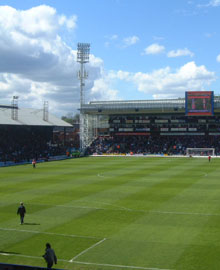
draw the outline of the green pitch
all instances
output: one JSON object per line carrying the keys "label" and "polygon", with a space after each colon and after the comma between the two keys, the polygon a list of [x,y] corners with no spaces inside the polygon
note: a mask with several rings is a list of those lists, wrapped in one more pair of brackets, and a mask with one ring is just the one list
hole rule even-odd
{"label": "green pitch", "polygon": [[[191,270],[220,270],[220,159],[213,159],[209,163],[207,158],[154,158],[112,157],[100,158],[96,157],[38,164],[36,170],[29,165],[4,168],[0,168],[0,262],[38,266],[46,266],[43,257],[46,242],[50,242],[55,251],[58,258],[57,268],[88,270],[134,269],[153,270],[168,269]],[[19,218],[16,214],[17,208],[22,200],[27,210],[24,226],[19,224]]]}

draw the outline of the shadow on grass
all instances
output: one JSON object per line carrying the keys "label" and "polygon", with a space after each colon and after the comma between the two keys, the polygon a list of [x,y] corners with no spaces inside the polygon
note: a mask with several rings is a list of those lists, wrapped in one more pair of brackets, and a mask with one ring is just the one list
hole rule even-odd
{"label": "shadow on grass", "polygon": [[21,254],[19,253],[6,251],[1,251],[0,249],[0,255],[1,253],[6,254]]}
{"label": "shadow on grass", "polygon": [[23,225],[40,225],[40,223],[23,223]]}

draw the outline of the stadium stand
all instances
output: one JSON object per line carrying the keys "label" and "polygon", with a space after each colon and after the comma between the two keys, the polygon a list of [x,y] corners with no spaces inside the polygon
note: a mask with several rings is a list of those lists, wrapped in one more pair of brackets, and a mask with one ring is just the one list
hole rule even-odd
{"label": "stadium stand", "polygon": [[179,155],[186,155],[186,148],[215,148],[215,154],[220,156],[220,97],[211,92],[204,91],[196,92],[186,92],[186,98],[157,100],[127,101],[94,101],[83,105],[82,112],[87,115],[88,123],[88,152],[90,155],[97,154],[126,154],[130,153],[135,154],[156,154]]}
{"label": "stadium stand", "polygon": [[43,117],[43,110],[29,109],[23,109],[17,108],[17,118],[13,120],[12,113],[13,108],[4,105],[0,107],[0,166],[13,164],[14,163],[30,162],[30,160],[34,158],[37,160],[47,160],[54,156],[65,155],[66,153],[66,148],[65,141],[57,141],[54,144],[53,135],[53,130],[56,128],[63,128],[65,134],[65,129],[72,127],[71,125],[49,113],[46,121]]}
{"label": "stadium stand", "polygon": [[181,155],[186,155],[186,148],[215,148],[215,154],[220,156],[220,142],[213,136],[171,136],[135,136],[130,135],[125,137],[121,136],[105,137],[98,137],[91,145],[89,149],[89,154],[96,154],[100,155],[105,154],[142,154],[147,155],[152,154],[156,154]]}

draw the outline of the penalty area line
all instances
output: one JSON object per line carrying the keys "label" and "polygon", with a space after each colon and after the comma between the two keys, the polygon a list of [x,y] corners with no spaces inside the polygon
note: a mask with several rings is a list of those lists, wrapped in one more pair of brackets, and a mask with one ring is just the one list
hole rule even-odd
{"label": "penalty area line", "polygon": [[69,262],[73,262],[74,260],[88,251],[93,248],[104,242],[106,239],[107,238],[105,238],[101,240],[88,248],[81,252],[70,260]]}

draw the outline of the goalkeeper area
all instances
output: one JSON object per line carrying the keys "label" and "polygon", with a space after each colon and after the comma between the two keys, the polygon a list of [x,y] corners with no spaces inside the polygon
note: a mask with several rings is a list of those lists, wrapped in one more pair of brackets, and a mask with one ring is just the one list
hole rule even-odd
{"label": "goalkeeper area", "polygon": [[[216,270],[220,269],[219,255],[220,251],[220,159],[211,160],[199,158],[125,157],[90,157],[61,161],[39,163],[34,170],[31,165],[25,165],[1,168],[0,181],[0,262],[36,266],[46,266],[42,256],[45,250],[45,245],[48,241],[56,253],[59,262],[55,267],[60,269],[81,270],[110,270],[114,269],[145,270],[205,270],[209,269]],[[20,225],[19,216],[16,215],[17,209],[22,200],[27,211],[24,221],[25,225]]]}
{"label": "goalkeeper area", "polygon": [[215,148],[187,148],[186,151],[186,155],[190,156],[203,157],[211,156],[215,156]]}

